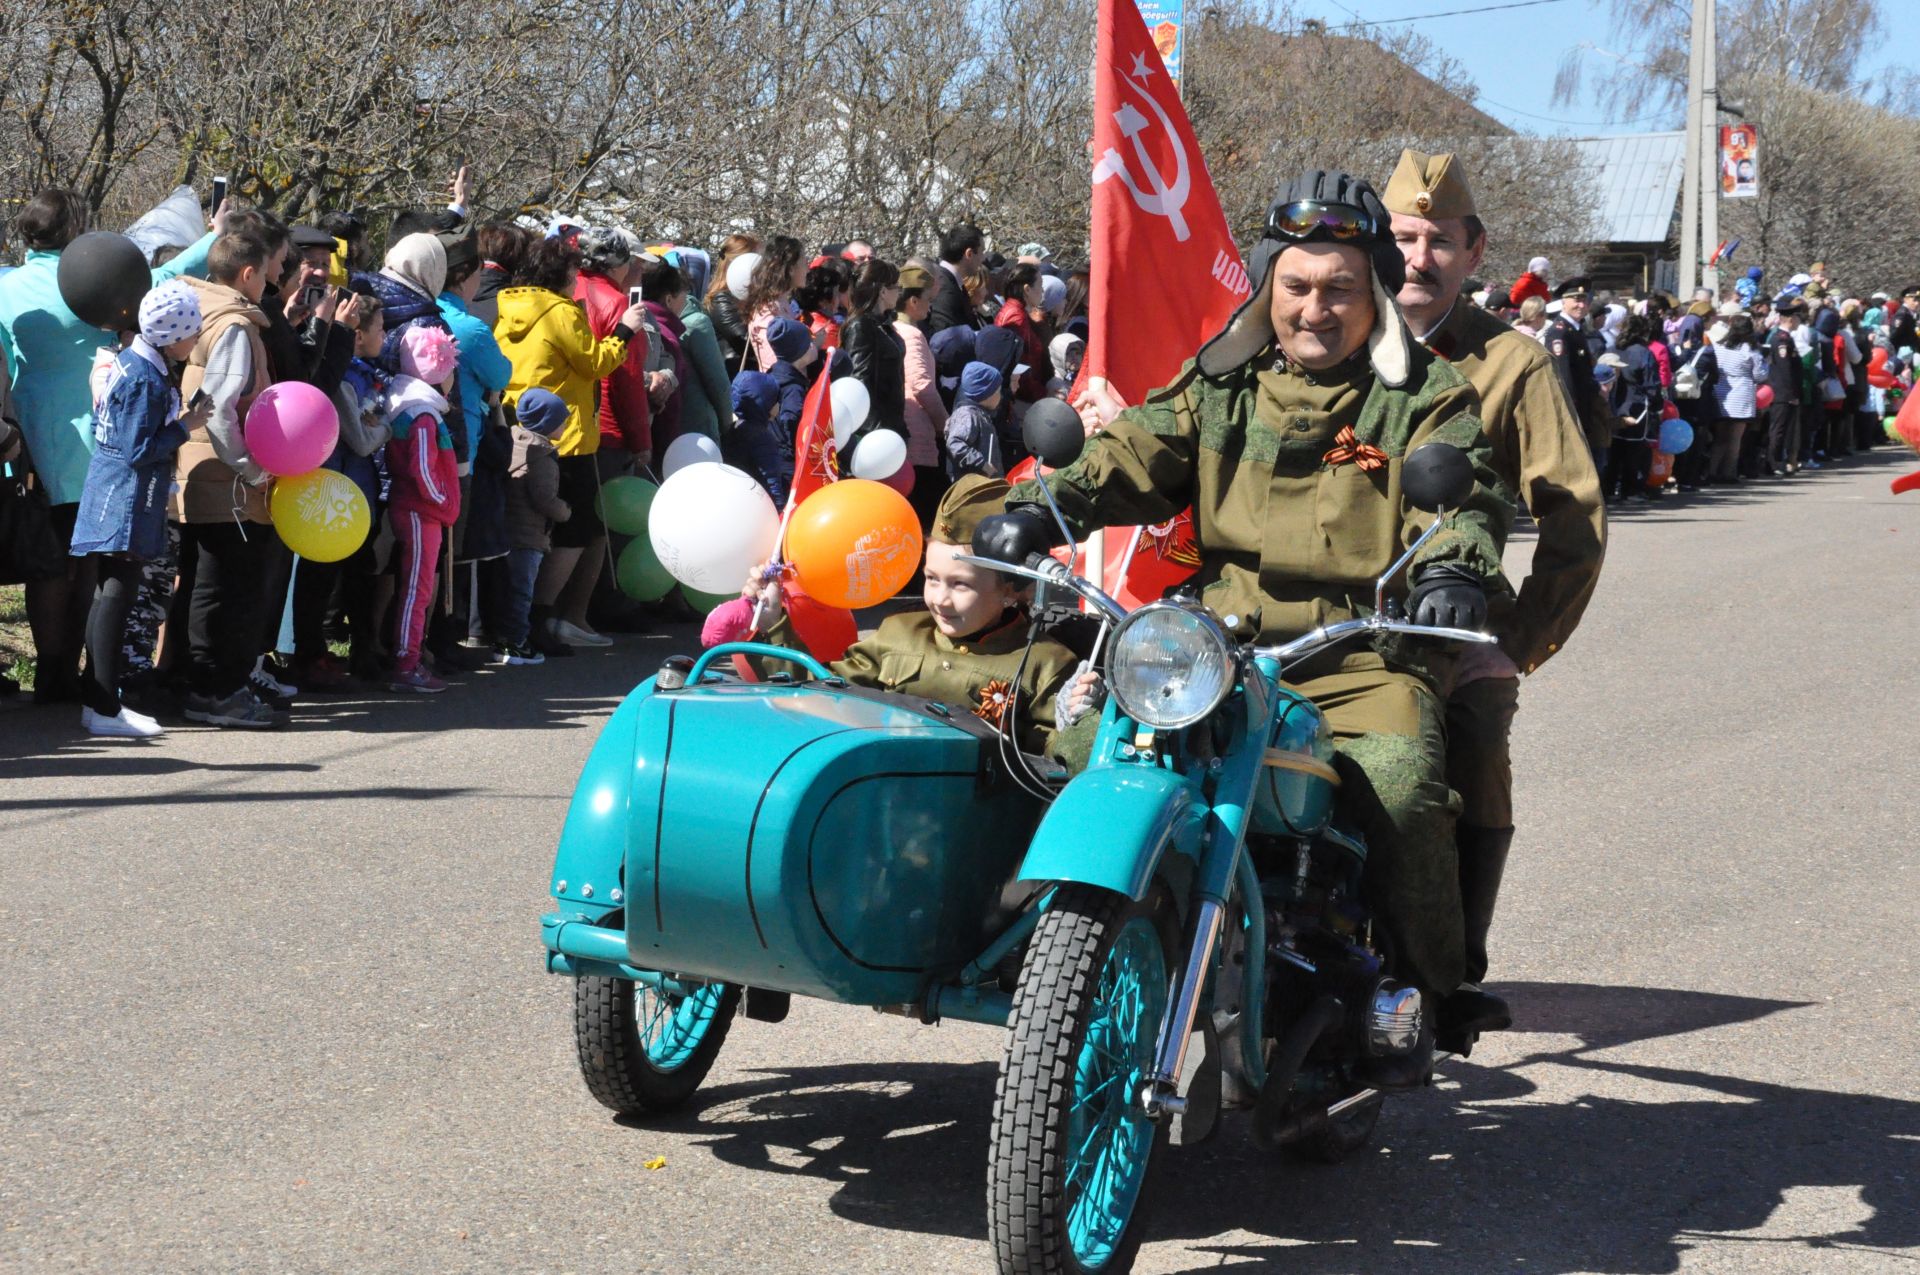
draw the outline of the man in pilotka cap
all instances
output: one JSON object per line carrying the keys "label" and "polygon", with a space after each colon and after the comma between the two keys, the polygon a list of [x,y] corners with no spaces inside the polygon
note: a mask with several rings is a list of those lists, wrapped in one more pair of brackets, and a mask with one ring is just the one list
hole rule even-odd
{"label": "man in pilotka cap", "polygon": [[[1478,399],[1467,380],[1411,337],[1393,301],[1404,274],[1385,211],[1371,186],[1345,173],[1315,170],[1287,185],[1274,202],[1250,264],[1251,298],[1168,385],[1111,418],[1089,404],[1103,426],[1077,462],[1045,479],[1076,536],[1104,526],[1163,523],[1192,505],[1202,601],[1239,635],[1277,643],[1372,610],[1373,583],[1431,519],[1403,500],[1400,475],[1408,454],[1431,440],[1465,450],[1479,479],[1470,497],[1409,567],[1406,612],[1423,623],[1480,627],[1489,595],[1504,591],[1499,555],[1514,507],[1490,468],[1491,446],[1477,419]],[[1344,800],[1369,837],[1369,891],[1393,945],[1397,973],[1440,998],[1462,981],[1462,927],[1453,844],[1454,801],[1445,781],[1441,686],[1450,650],[1384,641],[1333,647],[1289,669],[1289,683],[1320,706],[1337,741]],[[973,543],[979,555],[1016,563],[1057,536],[1035,483],[1013,487],[1005,516],[986,519]],[[1406,1077],[1370,1077],[1374,1085],[1419,1081],[1419,1067]]]}
{"label": "man in pilotka cap", "polygon": [[1394,240],[1406,262],[1406,277],[1397,299],[1413,333],[1475,386],[1495,471],[1535,519],[1539,533],[1529,573],[1511,607],[1494,607],[1490,628],[1501,644],[1466,648],[1456,665],[1446,707],[1448,781],[1463,800],[1456,840],[1465,927],[1466,980],[1443,1007],[1442,1024],[1453,1034],[1440,1045],[1464,1053],[1478,1031],[1503,1029],[1512,1023],[1506,1004],[1478,986],[1488,970],[1486,944],[1513,830],[1509,731],[1517,707],[1519,675],[1532,673],[1558,650],[1577,624],[1598,580],[1605,540],[1604,509],[1590,446],[1545,348],[1460,296],[1461,285],[1481,266],[1488,240],[1458,158],[1404,150],[1384,194]]}

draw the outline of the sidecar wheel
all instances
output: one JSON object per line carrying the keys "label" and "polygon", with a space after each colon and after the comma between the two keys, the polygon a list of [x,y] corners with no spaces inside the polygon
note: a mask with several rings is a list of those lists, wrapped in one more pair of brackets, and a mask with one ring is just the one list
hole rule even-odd
{"label": "sidecar wheel", "polygon": [[990,1235],[1000,1271],[1008,1275],[1068,1275],[1129,1270],[1141,1239],[1140,1213],[1155,1148],[1166,1138],[1165,1126],[1148,1118],[1137,1101],[1140,1088],[1154,1064],[1159,1028],[1167,1006],[1175,943],[1169,908],[1161,895],[1140,903],[1091,887],[1062,886],[1035,930],[1010,1017],[1011,1032],[996,1095],[988,1193]]}
{"label": "sidecar wheel", "polygon": [[592,1096],[611,1111],[630,1116],[668,1111],[685,1103],[707,1076],[727,1035],[740,998],[740,988],[716,983],[703,985],[687,996],[665,994],[625,979],[589,976],[575,980],[574,1027],[581,1074]]}

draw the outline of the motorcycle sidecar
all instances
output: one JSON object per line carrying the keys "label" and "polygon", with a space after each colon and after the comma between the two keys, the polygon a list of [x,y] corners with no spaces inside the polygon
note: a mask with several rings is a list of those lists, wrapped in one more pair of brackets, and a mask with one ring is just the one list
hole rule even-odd
{"label": "motorcycle sidecar", "polygon": [[981,954],[1014,918],[1003,902],[1040,816],[1040,805],[1002,774],[997,738],[987,724],[948,706],[821,681],[798,684],[747,683],[726,676],[669,690],[644,683],[615,711],[589,757],[565,822],[551,885],[560,910],[546,920],[549,967],[557,972],[665,976],[681,982],[755,987],[865,1005],[904,1005]]}

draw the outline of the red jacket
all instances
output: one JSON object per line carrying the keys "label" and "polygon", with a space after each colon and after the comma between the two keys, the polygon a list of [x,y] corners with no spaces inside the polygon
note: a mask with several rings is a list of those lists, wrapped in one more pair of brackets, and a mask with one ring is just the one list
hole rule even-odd
{"label": "red jacket", "polygon": [[1509,294],[1511,303],[1516,307],[1529,297],[1538,297],[1544,302],[1550,300],[1550,293],[1546,280],[1539,276],[1526,271],[1520,275]]}
{"label": "red jacket", "polygon": [[[600,382],[598,416],[603,446],[618,445],[630,453],[651,452],[651,408],[646,386],[647,336],[642,330],[629,341],[627,361]],[[626,293],[604,276],[584,272],[578,274],[574,296],[586,312],[588,325],[595,338],[602,339],[612,332],[629,306]]]}
{"label": "red jacket", "polygon": [[399,513],[412,513],[449,528],[458,520],[461,506],[457,459],[446,424],[430,412],[407,409],[395,415],[393,422],[396,437],[387,444],[386,456],[390,480],[390,508]]}
{"label": "red jacket", "polygon": [[1020,361],[1031,369],[1022,380],[1016,397],[1022,401],[1036,402],[1045,397],[1047,374],[1051,367],[1044,340],[1030,318],[1025,306],[1019,298],[1008,298],[995,316],[995,325],[1012,329],[1022,338]]}

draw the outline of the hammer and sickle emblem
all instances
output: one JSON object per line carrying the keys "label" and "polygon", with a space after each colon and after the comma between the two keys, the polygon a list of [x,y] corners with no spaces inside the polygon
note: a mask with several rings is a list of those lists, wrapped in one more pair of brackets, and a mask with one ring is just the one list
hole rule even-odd
{"label": "hammer and sickle emblem", "polygon": [[1142,211],[1168,218],[1177,241],[1185,241],[1192,232],[1182,213],[1190,191],[1189,158],[1167,114],[1146,87],[1151,71],[1142,55],[1136,54],[1131,72],[1121,77],[1156,117],[1175,154],[1175,174],[1169,182],[1154,163],[1141,138],[1151,121],[1130,103],[1124,103],[1113,116],[1123,136],[1132,143],[1134,155],[1145,175],[1145,189],[1119,151],[1108,147],[1093,169],[1092,180],[1096,185],[1110,178],[1119,178]]}

